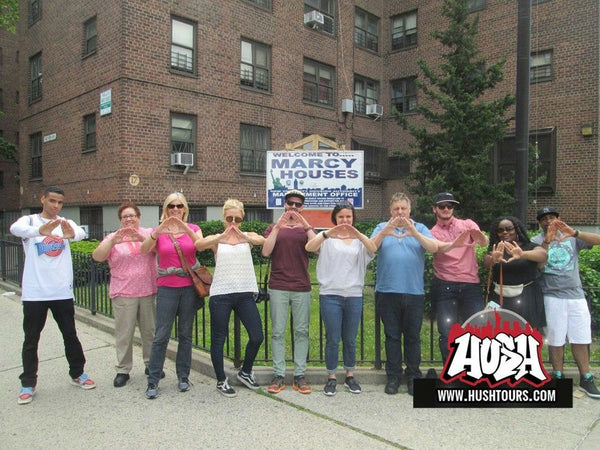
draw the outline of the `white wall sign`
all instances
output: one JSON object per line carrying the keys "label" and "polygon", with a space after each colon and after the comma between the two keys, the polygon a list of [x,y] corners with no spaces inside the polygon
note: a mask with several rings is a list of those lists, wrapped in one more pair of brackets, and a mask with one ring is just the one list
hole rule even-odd
{"label": "white wall sign", "polygon": [[105,91],[100,93],[100,114],[101,116],[109,114],[112,112],[112,89],[109,89]]}

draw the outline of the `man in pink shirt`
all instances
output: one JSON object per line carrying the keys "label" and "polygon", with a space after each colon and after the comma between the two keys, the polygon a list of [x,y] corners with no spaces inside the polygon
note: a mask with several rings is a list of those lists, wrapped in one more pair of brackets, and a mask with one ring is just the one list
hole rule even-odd
{"label": "man in pink shirt", "polygon": [[438,240],[444,242],[452,242],[459,236],[463,234],[469,234],[465,246],[456,247],[446,252],[436,252],[433,257],[434,277],[431,289],[432,299],[437,318],[438,330],[440,334],[439,345],[444,363],[449,355],[448,342],[448,336],[451,326],[455,323],[462,322],[477,312],[483,309],[483,300],[482,291],[478,274],[478,265],[475,253],[474,244],[487,247],[488,241],[486,236],[482,234],[477,224],[469,219],[462,220],[454,217],[454,209],[459,203],[450,192],[444,192],[436,195],[434,201],[433,212],[436,217],[436,224],[431,230],[432,235]]}

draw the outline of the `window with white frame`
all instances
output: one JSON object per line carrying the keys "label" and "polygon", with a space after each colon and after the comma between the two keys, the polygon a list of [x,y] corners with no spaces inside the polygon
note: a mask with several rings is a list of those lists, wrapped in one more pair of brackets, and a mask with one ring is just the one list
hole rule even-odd
{"label": "window with white frame", "polygon": [[358,7],[355,10],[355,18],[354,41],[357,46],[371,50],[378,53],[379,26],[380,18]]}
{"label": "window with white frame", "polygon": [[354,109],[357,113],[366,114],[366,106],[369,105],[378,103],[379,93],[379,83],[373,80],[355,75],[354,86]]}
{"label": "window with white frame", "polygon": [[30,179],[42,179],[42,132],[37,132],[29,135],[30,141],[30,158],[31,166]]}
{"label": "window with white frame", "polygon": [[170,66],[172,70],[184,73],[192,74],[195,73],[195,49],[196,23],[179,18],[171,18],[172,29],[171,48],[171,59]]}
{"label": "window with white frame", "polygon": [[312,28],[322,31],[329,34],[334,34],[335,30],[335,5],[334,0],[304,0],[304,14],[315,10],[319,12],[323,15],[324,23],[323,25],[314,25]]}
{"label": "window with white frame", "polygon": [[41,99],[42,97],[42,55],[43,54],[39,53],[30,58],[29,64],[30,68],[30,83],[29,102],[31,103]]}
{"label": "window with white frame", "polygon": [[96,52],[97,48],[97,20],[96,15],[88,20],[84,24],[84,39],[83,56],[86,56]]}
{"label": "window with white frame", "polygon": [[188,153],[195,154],[195,143],[196,135],[195,131],[196,125],[196,116],[176,113],[171,113],[171,153]]}
{"label": "window with white frame", "polygon": [[552,80],[552,51],[550,50],[536,52],[531,54],[530,63],[530,83],[535,83]]}
{"label": "window with white frame", "polygon": [[416,77],[410,77],[406,78],[391,81],[391,105],[396,108],[397,111],[401,113],[406,113],[415,112],[417,105],[417,100]]}
{"label": "window with white frame", "polygon": [[246,39],[241,39],[241,54],[240,73],[241,85],[264,91],[270,91],[270,47],[264,44]]}
{"label": "window with white frame", "polygon": [[266,170],[266,153],[270,148],[270,129],[265,127],[246,124],[241,124],[240,129],[240,172],[265,174]]}
{"label": "window with white frame", "polygon": [[96,114],[95,113],[84,116],[84,145],[83,152],[87,152],[96,150]]}
{"label": "window with white frame", "polygon": [[391,31],[392,50],[399,50],[413,47],[417,45],[417,11],[412,11],[407,13],[396,16],[392,18]]}
{"label": "window with white frame", "polygon": [[323,105],[334,106],[334,82],[335,76],[334,67],[320,63],[316,61],[304,58],[303,81],[303,100],[314,103],[325,104]]}

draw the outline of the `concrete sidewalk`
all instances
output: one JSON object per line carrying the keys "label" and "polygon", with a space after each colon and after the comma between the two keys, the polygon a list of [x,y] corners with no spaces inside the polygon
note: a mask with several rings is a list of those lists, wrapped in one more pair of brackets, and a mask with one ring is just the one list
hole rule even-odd
{"label": "concrete sidewalk", "polygon": [[[31,405],[17,405],[21,369],[22,315],[19,295],[6,292],[12,288],[0,284],[0,338],[3,346],[0,358],[0,449],[82,448],[253,448],[379,448],[452,449],[461,448],[600,449],[600,401],[585,397],[573,398],[573,409],[412,409],[412,398],[405,393],[390,396],[383,393],[382,374],[372,371],[360,371],[357,375],[364,392],[357,396],[341,389],[335,397],[326,397],[321,391],[325,375],[323,368],[311,370],[310,377],[314,391],[311,395],[301,395],[289,387],[274,397],[262,389],[256,392],[237,386],[238,396],[232,399],[221,396],[216,390],[209,359],[200,352],[196,352],[191,380],[194,385],[188,393],[177,392],[174,363],[168,359],[165,366],[166,378],[160,382],[160,398],[149,402],[144,395],[146,385],[140,347],[134,347],[134,368],[127,386],[117,389],[113,387],[115,355],[109,320],[78,310],[78,330],[87,358],[86,372],[97,382],[97,389],[85,391],[69,384],[67,364],[59,331],[50,314],[41,339],[39,352],[40,362],[37,391]],[[270,375],[270,369],[260,370],[260,382]]]}

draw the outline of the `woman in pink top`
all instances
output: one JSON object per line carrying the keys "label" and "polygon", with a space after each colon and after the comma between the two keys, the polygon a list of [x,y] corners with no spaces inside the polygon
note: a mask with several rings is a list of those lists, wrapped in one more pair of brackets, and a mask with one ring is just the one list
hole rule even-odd
{"label": "woman in pink top", "polygon": [[198,225],[186,223],[189,212],[188,204],[182,193],[172,193],[165,200],[159,226],[143,241],[141,252],[155,252],[158,257],[158,282],[156,316],[156,330],[150,356],[148,382],[146,397],[151,400],[158,396],[158,384],[163,368],[168,343],[175,318],[178,317],[178,346],[176,358],[176,369],[178,380],[178,391],[183,392],[190,390],[189,374],[191,367],[192,339],[192,331],[196,310],[197,295],[190,274],[183,268],[173,241],[177,242],[190,267],[194,267],[197,263],[194,242],[202,237],[202,233]]}
{"label": "woman in pink top", "polygon": [[108,261],[111,274],[110,291],[109,295],[112,300],[115,323],[115,345],[117,357],[116,369],[117,373],[113,383],[115,387],[122,387],[128,382],[133,364],[132,351],[133,338],[136,322],[138,322],[142,340],[143,362],[148,366],[155,325],[156,278],[157,273],[155,256],[140,253],[141,242],[152,232],[151,228],[143,228],[139,226],[141,214],[139,208],[131,203],[123,203],[118,210],[118,215],[122,228],[108,235],[91,255],[95,261]]}

